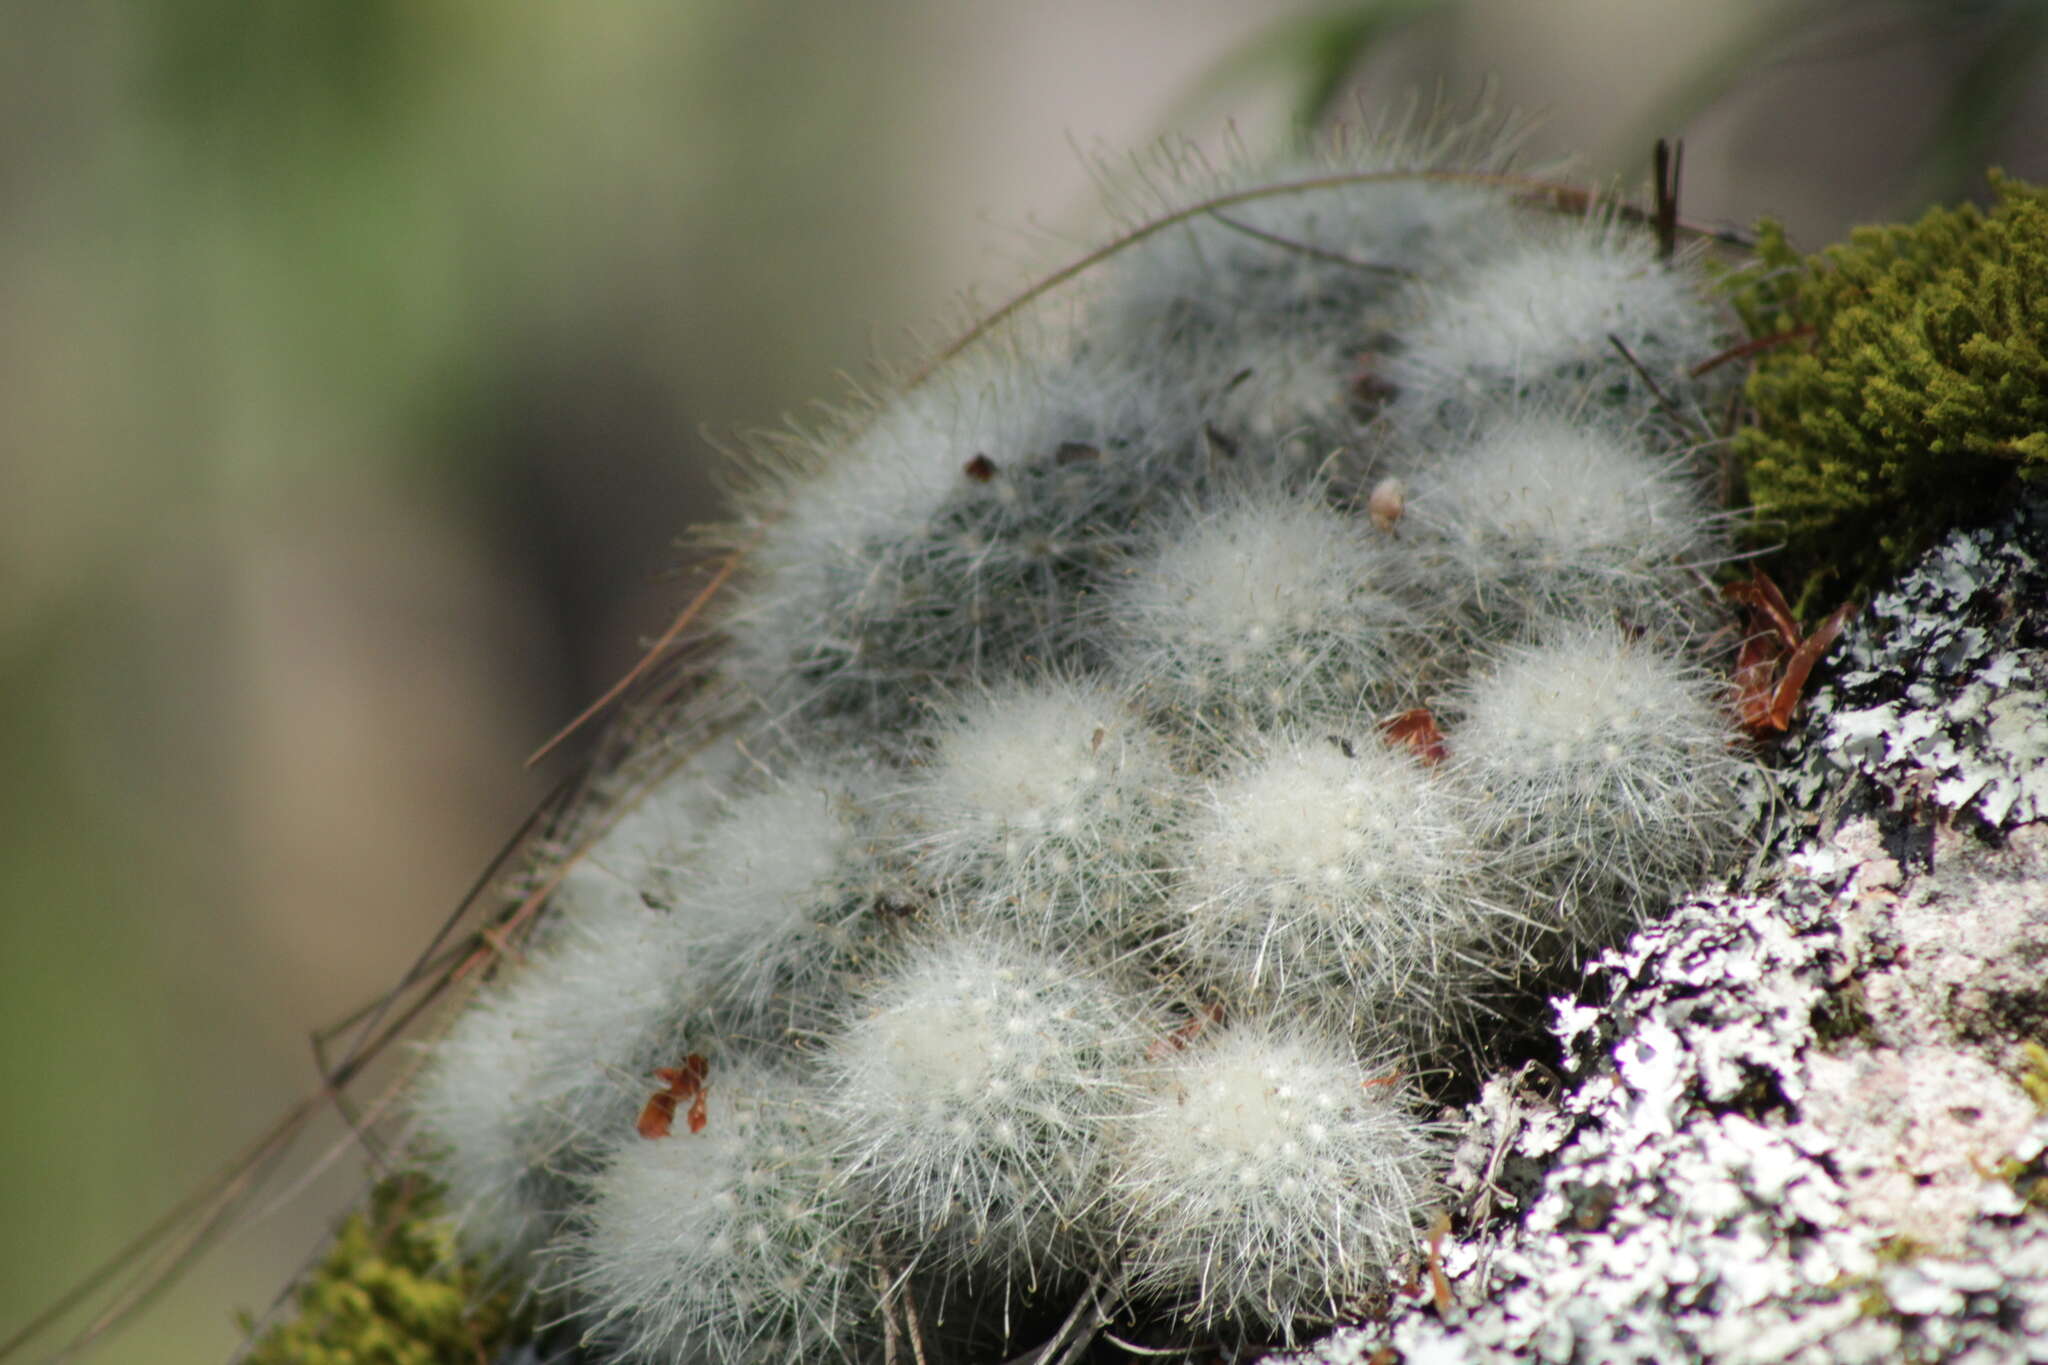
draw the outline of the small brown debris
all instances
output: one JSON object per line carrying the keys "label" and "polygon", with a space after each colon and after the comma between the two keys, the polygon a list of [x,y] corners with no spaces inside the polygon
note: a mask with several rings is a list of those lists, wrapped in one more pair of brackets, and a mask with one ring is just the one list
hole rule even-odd
{"label": "small brown debris", "polygon": [[1448,1281],[1442,1270],[1441,1244],[1450,1231],[1450,1218],[1448,1213],[1439,1211],[1429,1230],[1426,1255],[1433,1304],[1440,1318],[1447,1315],[1454,1303]]}
{"label": "small brown debris", "polygon": [[1383,723],[1382,732],[1390,743],[1407,746],[1426,766],[1437,766],[1448,757],[1447,743],[1429,708],[1419,707],[1405,711]]}
{"label": "small brown debris", "polygon": [[977,482],[984,483],[992,481],[998,472],[998,466],[986,453],[978,453],[964,465],[964,471],[969,478]]}
{"label": "small brown debris", "polygon": [[1147,1048],[1147,1060],[1155,1062],[1162,1061],[1171,1053],[1183,1050],[1210,1026],[1220,1024],[1224,1018],[1224,1007],[1219,1003],[1212,1003],[1188,1021],[1162,1038],[1156,1040]]}
{"label": "small brown debris", "polygon": [[1738,721],[1746,731],[1757,737],[1788,730],[1813,668],[1838,637],[1859,608],[1846,603],[1824,619],[1810,636],[1803,636],[1786,600],[1774,581],[1758,569],[1750,579],[1727,585],[1723,594],[1748,610],[1748,631],[1738,651],[1734,673]]}
{"label": "small brown debris", "polygon": [[1382,357],[1376,352],[1364,352],[1359,355],[1349,381],[1348,392],[1354,410],[1361,416],[1371,416],[1386,406],[1398,396],[1399,388],[1380,372]]}
{"label": "small brown debris", "polygon": [[679,1068],[658,1068],[652,1075],[665,1087],[649,1098],[638,1117],[635,1129],[644,1140],[670,1137],[677,1105],[686,1099],[691,1103],[686,1115],[686,1124],[691,1134],[701,1133],[707,1122],[705,1083],[708,1072],[708,1061],[703,1055],[692,1053]]}
{"label": "small brown debris", "polygon": [[1379,480],[1368,497],[1367,512],[1372,523],[1379,531],[1392,532],[1405,513],[1405,483],[1398,478],[1389,477]]}
{"label": "small brown debris", "polygon": [[883,893],[876,896],[872,907],[875,915],[882,920],[897,920],[910,918],[919,913],[920,908],[914,901],[897,897],[888,893]]}

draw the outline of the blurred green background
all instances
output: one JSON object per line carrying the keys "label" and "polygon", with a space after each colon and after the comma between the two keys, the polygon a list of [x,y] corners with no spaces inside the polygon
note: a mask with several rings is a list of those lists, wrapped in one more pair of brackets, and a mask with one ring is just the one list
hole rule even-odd
{"label": "blurred green background", "polygon": [[[1657,133],[1684,132],[1686,213],[1736,222],[1775,212],[1807,243],[1974,188],[1983,163],[2045,176],[2042,2],[1381,0],[1375,4],[649,0],[547,5],[526,0],[0,0],[0,896],[0,1338],[223,1161],[316,1080],[305,1037],[393,979],[550,778],[521,758],[621,671],[680,603],[678,533],[718,514],[705,435],[765,425],[841,388],[836,372],[920,353],[911,331],[1066,257],[1100,229],[1084,149],[1120,155],[1174,128],[1276,144],[1297,113],[1438,91],[1458,109],[1490,80],[1497,105],[1545,114],[1531,156],[1578,151],[1587,174],[1637,173]],[[323,1175],[293,1180],[98,1360],[219,1361],[237,1340],[231,1310],[264,1307],[360,1183],[361,1163],[346,1153]],[[332,1123],[304,1142],[292,1173],[309,1171],[342,1130]]]}

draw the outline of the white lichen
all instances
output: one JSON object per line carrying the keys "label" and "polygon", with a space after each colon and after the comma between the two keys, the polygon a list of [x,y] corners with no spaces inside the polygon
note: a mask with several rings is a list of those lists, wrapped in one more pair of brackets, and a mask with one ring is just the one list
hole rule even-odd
{"label": "white lichen", "polygon": [[2048,853],[2035,826],[2019,850],[1997,854],[1942,835],[1933,874],[1904,874],[1867,820],[1793,859],[1787,883],[1769,895],[1702,900],[1598,962],[1585,1004],[1561,1000],[1555,1029],[1566,1053],[1563,1094],[1531,1072],[1497,1076],[1471,1111],[1452,1182],[1475,1228],[1439,1251],[1450,1294],[1441,1311],[1422,1295],[1398,1300],[1389,1325],[1344,1330],[1296,1360],[1302,1365],[1364,1365],[1391,1348],[1405,1361],[1703,1362],[1719,1365],[1884,1365],[1904,1358],[1996,1362],[2037,1358],[2048,1319],[2048,1224],[2026,1207],[2048,1180],[2048,1118],[2020,1084],[2025,1065],[2017,1050],[1952,1005],[2011,975],[2007,963],[2048,952]]}
{"label": "white lichen", "polygon": [[2048,514],[2029,504],[2002,526],[1957,533],[1853,619],[1841,643],[1841,685],[1816,705],[1816,742],[1833,763],[1811,768],[1804,781],[1807,796],[1842,768],[1890,788],[1926,791],[1943,806],[1995,828],[2048,818],[2048,730],[2048,656],[2025,640],[2030,618],[2010,605],[2039,601],[2048,590]]}

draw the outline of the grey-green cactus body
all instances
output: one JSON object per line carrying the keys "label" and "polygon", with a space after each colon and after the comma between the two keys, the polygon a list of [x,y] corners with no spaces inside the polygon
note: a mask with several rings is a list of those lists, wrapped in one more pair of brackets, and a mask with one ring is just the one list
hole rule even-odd
{"label": "grey-green cactus body", "polygon": [[[528,961],[506,967],[433,1055],[413,1102],[421,1134],[477,1249],[510,1258],[618,1362],[872,1355],[898,1330],[900,1289],[915,1282],[947,1304],[930,1349],[1084,1282],[1191,1330],[1283,1339],[1335,1316],[1411,1253],[1432,1212],[1440,1143],[1424,1098],[1518,989],[1653,910],[1731,849],[1739,752],[1726,705],[1704,665],[1698,568],[1723,553],[1683,418],[1712,399],[1687,372],[1726,340],[1697,278],[1623,225],[1544,216],[1483,185],[1392,178],[1258,198],[1135,239],[1066,318],[1015,323],[788,458],[746,504],[746,569],[718,625],[728,644],[692,720],[718,724],[721,742],[647,794],[610,800]],[[632,1121],[660,1066],[706,1057],[708,1103],[651,1137]],[[1292,173],[1470,167],[1458,151],[1385,145]]]}

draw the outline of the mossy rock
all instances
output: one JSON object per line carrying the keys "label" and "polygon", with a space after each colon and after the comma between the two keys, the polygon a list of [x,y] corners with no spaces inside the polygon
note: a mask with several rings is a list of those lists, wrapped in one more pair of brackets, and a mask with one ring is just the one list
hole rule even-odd
{"label": "mossy rock", "polygon": [[401,1173],[377,1184],[366,1211],[351,1215],[341,1227],[321,1264],[294,1293],[296,1316],[271,1328],[249,1352],[248,1365],[440,1365],[444,1362],[488,1360],[514,1326],[511,1294],[488,1292],[479,1273],[461,1259],[452,1226],[440,1217],[438,1188],[423,1175]]}
{"label": "mossy rock", "polygon": [[1764,223],[1756,265],[1738,275],[1734,299],[1753,337],[1764,343],[1746,388],[1756,421],[1736,441],[1760,540],[1783,543],[1777,570],[1803,611],[1821,610],[1879,587],[1951,529],[1984,521],[2007,505],[2016,480],[2048,476],[2048,190],[1992,173],[1995,206],[1934,209],[1913,225],[1858,228],[1847,242],[1810,257],[1795,252],[1776,223]]}

